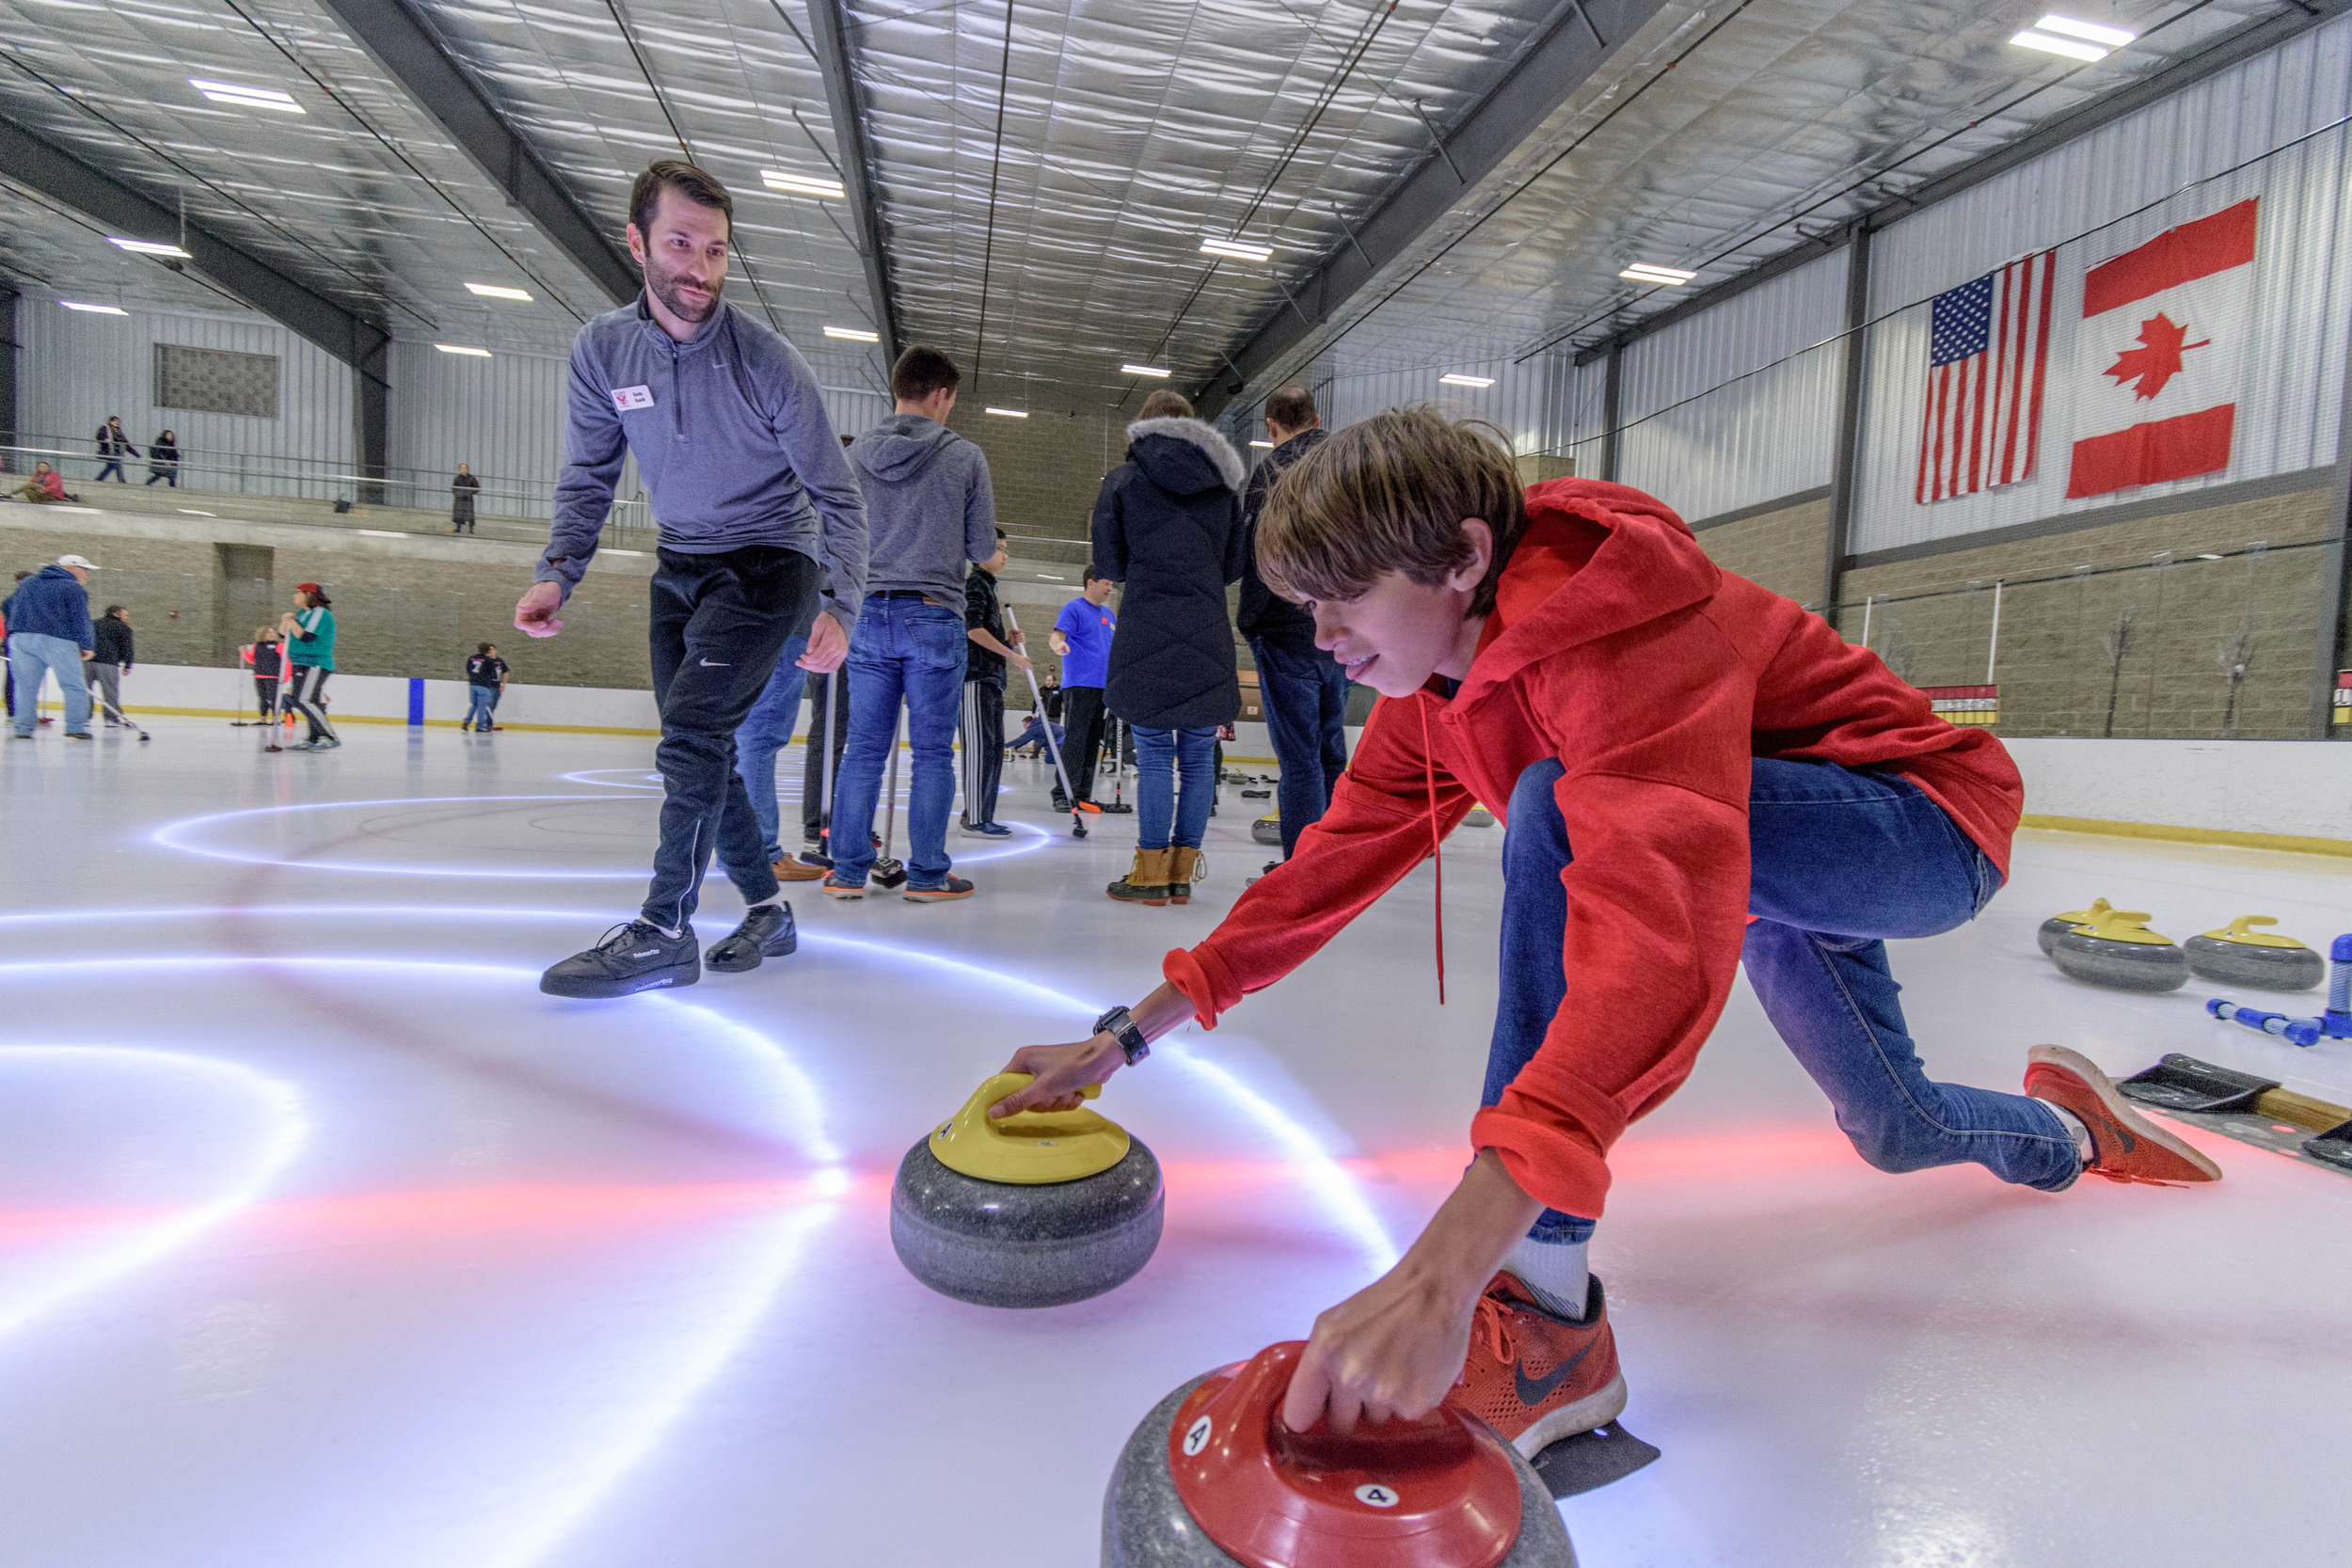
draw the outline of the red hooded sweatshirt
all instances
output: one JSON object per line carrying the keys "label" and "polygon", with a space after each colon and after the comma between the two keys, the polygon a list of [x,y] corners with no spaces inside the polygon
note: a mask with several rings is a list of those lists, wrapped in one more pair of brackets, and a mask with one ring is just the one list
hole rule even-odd
{"label": "red hooded sweatshirt", "polygon": [[1499,1101],[1472,1120],[1472,1147],[1495,1148],[1521,1190],[1560,1212],[1599,1217],[1608,1185],[1607,1152],[1630,1122],[1662,1102],[1684,1080],[1725,1002],[1740,954],[1749,888],[1748,796],[1753,757],[1828,762],[1902,776],[1932,799],[2004,873],[2024,798],[2019,772],[1994,736],[1937,719],[1925,696],[1799,605],[1715,566],[1671,509],[1629,486],[1569,478],[1528,490],[1529,527],[1507,565],[1469,674],[1449,701],[1437,682],[1409,698],[1378,702],[1325,816],[1302,835],[1291,862],[1252,885],[1207,942],[1168,955],[1163,970],[1210,1028],[1222,1011],[1295,969],[1432,851],[1479,800],[1502,816],[1521,772],[1548,757],[1565,768],[1554,790],[1574,857],[1566,870],[1565,998],[1540,1048]]}

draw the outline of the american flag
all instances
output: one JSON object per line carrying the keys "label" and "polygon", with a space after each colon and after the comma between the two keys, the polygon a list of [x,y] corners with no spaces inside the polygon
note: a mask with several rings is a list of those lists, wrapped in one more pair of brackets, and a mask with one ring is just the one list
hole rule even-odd
{"label": "american flag", "polygon": [[2050,336],[2055,252],[2046,251],[2019,260],[1932,299],[1931,353],[1915,499],[1922,504],[2028,479],[2033,472]]}

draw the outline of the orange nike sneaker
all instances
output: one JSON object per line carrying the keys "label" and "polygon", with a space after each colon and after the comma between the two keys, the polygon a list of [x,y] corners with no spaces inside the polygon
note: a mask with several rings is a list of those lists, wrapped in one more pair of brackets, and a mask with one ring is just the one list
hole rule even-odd
{"label": "orange nike sneaker", "polygon": [[1447,1397],[1446,1403],[1486,1420],[1530,1460],[1559,1439],[1603,1425],[1621,1414],[1628,1399],[1599,1279],[1591,1277],[1583,1320],[1572,1323],[1546,1311],[1514,1275],[1499,1271],[1476,1305],[1470,1350],[1461,1382]]}
{"label": "orange nike sneaker", "polygon": [[2026,1095],[2063,1109],[2080,1119],[2090,1130],[2094,1152],[2086,1173],[2122,1182],[2160,1184],[2210,1182],[2221,1180],[2222,1172],[2214,1162],[2133,1109],[2109,1079],[2092,1061],[2070,1048],[2043,1043],[2030,1049],[2024,1085]]}

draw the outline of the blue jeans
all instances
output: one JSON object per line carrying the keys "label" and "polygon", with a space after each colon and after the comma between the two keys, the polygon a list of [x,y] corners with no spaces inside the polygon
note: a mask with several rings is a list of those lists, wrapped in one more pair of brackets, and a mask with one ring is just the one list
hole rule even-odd
{"label": "blue jeans", "polygon": [[497,687],[470,683],[469,690],[470,705],[466,723],[480,728],[488,727],[501,692]]}
{"label": "blue jeans", "polygon": [[[1750,803],[1752,914],[1742,955],[1751,983],[1775,1030],[1830,1100],[1838,1123],[1868,1164],[1893,1173],[1974,1161],[2008,1181],[2057,1192],[2074,1182],[2082,1165],[2070,1132],[2047,1105],[2023,1096],[1931,1081],[1907,1031],[1883,939],[1930,937],[1972,920],[2001,885],[1998,872],[1944,811],[1906,780],[1823,764],[1757,758],[1753,765]],[[1535,1053],[1566,993],[1562,963],[1567,908],[1561,874],[1573,859],[1552,790],[1565,769],[1549,759],[1525,770],[1511,796],[1504,844],[1501,995],[1482,1104],[1492,1105]],[[1540,1241],[1578,1242],[1589,1237],[1595,1222],[1548,1209],[1529,1233]]]}
{"label": "blue jeans", "polygon": [[79,644],[71,640],[47,634],[17,632],[7,639],[16,707],[11,717],[16,736],[30,736],[37,726],[39,699],[45,673],[55,673],[64,698],[67,733],[86,734],[92,709]]}
{"label": "blue jeans", "polygon": [[1344,726],[1349,683],[1342,666],[1328,656],[1311,648],[1304,653],[1252,639],[1251,645],[1260,681],[1265,720],[1279,771],[1277,790],[1283,859],[1289,859],[1304,828],[1321,819],[1346,763]]}
{"label": "blue jeans", "polygon": [[1158,729],[1133,726],[1138,772],[1136,807],[1139,848],[1150,850],[1176,847],[1200,847],[1215,798],[1215,752],[1217,736],[1216,726]]}
{"label": "blue jeans", "polygon": [[[770,863],[782,860],[775,758],[790,740],[798,725],[799,709],[808,673],[799,668],[798,661],[806,652],[807,637],[803,634],[787,641],[774,672],[735,736],[736,767],[744,783]],[[812,736],[811,751],[820,748],[822,736]]]}
{"label": "blue jeans", "polygon": [[914,599],[874,596],[865,601],[849,657],[848,739],[838,777],[834,815],[834,881],[862,885],[875,858],[870,840],[886,759],[895,746],[900,704],[905,703],[913,761],[908,816],[907,886],[930,889],[944,885],[952,865],[946,849],[946,828],[957,790],[954,752],[968,644],[962,610]]}

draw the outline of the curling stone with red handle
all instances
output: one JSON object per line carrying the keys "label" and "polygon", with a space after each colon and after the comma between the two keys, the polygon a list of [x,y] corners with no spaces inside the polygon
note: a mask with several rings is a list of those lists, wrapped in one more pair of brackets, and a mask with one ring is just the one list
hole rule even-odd
{"label": "curling stone with red handle", "polygon": [[1444,1404],[1418,1420],[1365,1426],[1344,1438],[1317,1427],[1295,1433],[1280,1419],[1279,1409],[1304,1345],[1292,1340],[1188,1383],[1159,1402],[1132,1435],[1118,1462],[1104,1501],[1102,1565],[1111,1568],[1575,1568],[1575,1555],[1549,1489],[1524,1459],[1483,1421]]}

